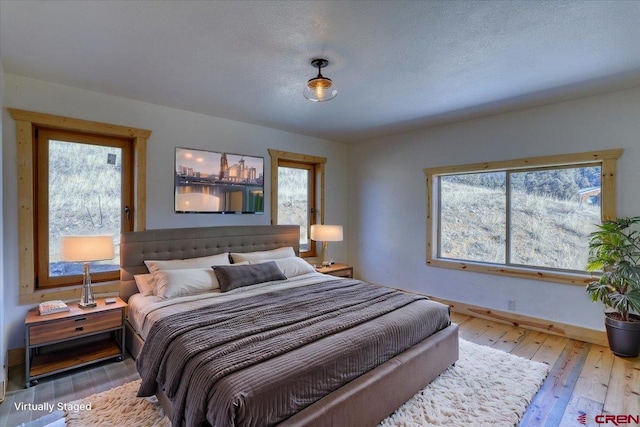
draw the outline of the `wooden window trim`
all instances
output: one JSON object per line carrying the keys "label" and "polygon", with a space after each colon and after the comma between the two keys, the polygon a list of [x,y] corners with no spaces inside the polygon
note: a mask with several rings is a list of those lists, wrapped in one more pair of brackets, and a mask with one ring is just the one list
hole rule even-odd
{"label": "wooden window trim", "polygon": [[[271,225],[277,224],[278,202],[278,166],[283,162],[314,165],[316,177],[316,187],[313,196],[315,200],[316,215],[312,224],[324,224],[325,188],[325,166],[327,159],[323,157],[314,156],[283,151],[272,149],[268,149],[271,159],[271,184],[270,211],[271,217],[270,221]],[[316,244],[311,244],[311,249],[306,256],[311,257],[317,256]]]}
{"label": "wooden window trim", "polygon": [[[17,151],[18,167],[18,235],[19,257],[19,304],[31,304],[53,299],[72,299],[79,298],[81,294],[81,285],[55,289],[35,290],[35,266],[36,258],[34,216],[34,189],[35,184],[32,171],[35,165],[34,148],[35,128],[42,127],[129,139],[133,144],[134,180],[133,184],[134,200],[133,214],[134,220],[133,229],[137,231],[146,229],[146,151],[147,141],[151,134],[150,130],[140,129],[22,110],[9,108],[10,115],[16,122]],[[96,294],[119,292],[119,281],[97,284],[93,287]]]}
{"label": "wooden window trim", "polygon": [[569,273],[532,268],[516,267],[508,265],[500,265],[468,261],[447,260],[437,257],[437,244],[438,232],[436,223],[438,204],[434,202],[438,198],[437,189],[437,177],[444,175],[451,175],[464,173],[500,171],[505,170],[535,168],[547,166],[571,166],[583,164],[601,163],[602,178],[601,183],[602,192],[601,209],[601,215],[603,220],[616,218],[616,200],[615,181],[617,160],[622,156],[623,149],[606,150],[562,155],[557,155],[492,162],[430,168],[422,169],[426,177],[427,197],[427,218],[426,263],[430,266],[483,273],[494,274],[534,280],[539,280],[584,286],[593,280],[593,275],[586,273]]}

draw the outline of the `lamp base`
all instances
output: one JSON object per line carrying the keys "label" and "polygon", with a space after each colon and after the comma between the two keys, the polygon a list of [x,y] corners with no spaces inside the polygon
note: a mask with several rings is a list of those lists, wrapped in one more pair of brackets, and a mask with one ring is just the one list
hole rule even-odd
{"label": "lamp base", "polygon": [[96,307],[97,304],[94,299],[92,290],[91,285],[91,280],[89,270],[89,263],[84,261],[83,270],[83,286],[80,300],[78,304],[79,307],[84,309]]}
{"label": "lamp base", "polygon": [[79,302],[78,305],[79,307],[84,309],[96,307],[97,305],[98,304],[94,301],[95,302],[86,302],[88,303]]}
{"label": "lamp base", "polygon": [[329,259],[328,246],[328,242],[323,240],[322,245],[323,253],[323,257],[322,266],[325,267],[330,267],[331,263]]}

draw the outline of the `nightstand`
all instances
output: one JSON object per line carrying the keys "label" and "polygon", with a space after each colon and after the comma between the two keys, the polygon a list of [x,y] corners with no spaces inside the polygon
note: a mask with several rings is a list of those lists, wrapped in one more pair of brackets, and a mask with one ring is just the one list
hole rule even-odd
{"label": "nightstand", "polygon": [[316,270],[321,273],[340,277],[353,278],[353,267],[345,264],[335,263],[328,267],[317,267]]}
{"label": "nightstand", "polygon": [[25,355],[26,387],[37,384],[39,378],[55,374],[79,367],[111,359],[123,360],[125,355],[125,330],[124,319],[127,303],[116,297],[116,303],[106,304],[104,299],[96,299],[97,307],[86,309],[79,308],[77,303],[68,303],[70,311],[41,316],[37,307],[28,312],[25,321],[25,334],[26,342]]}

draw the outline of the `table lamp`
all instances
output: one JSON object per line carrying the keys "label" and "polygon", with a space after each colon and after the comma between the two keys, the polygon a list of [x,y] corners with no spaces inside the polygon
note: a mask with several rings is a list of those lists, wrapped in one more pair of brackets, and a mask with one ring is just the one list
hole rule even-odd
{"label": "table lamp", "polygon": [[328,255],[328,241],[343,241],[343,227],[340,225],[311,225],[311,232],[310,230],[311,239],[317,241],[321,241],[323,250],[323,260],[322,264],[324,268],[331,265]]}
{"label": "table lamp", "polygon": [[82,308],[90,308],[96,306],[91,286],[91,280],[89,270],[89,262],[105,260],[109,260],[114,258],[114,249],[113,236],[105,235],[92,235],[88,236],[62,236],[62,257],[63,261],[72,262],[83,262],[83,285],[81,299],[78,305]]}

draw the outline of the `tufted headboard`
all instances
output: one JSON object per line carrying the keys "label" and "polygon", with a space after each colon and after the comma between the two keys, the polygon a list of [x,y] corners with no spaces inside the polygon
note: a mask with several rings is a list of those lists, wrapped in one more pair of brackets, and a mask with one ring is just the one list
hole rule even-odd
{"label": "tufted headboard", "polygon": [[300,229],[298,225],[267,225],[263,226],[232,226],[197,228],[161,229],[122,233],[120,244],[120,278],[121,282],[120,297],[127,302],[129,297],[138,292],[133,275],[148,273],[144,260],[158,260],[179,259],[199,257],[227,252],[249,252],[275,249],[281,247],[292,246],[297,255],[299,251],[299,237]]}

